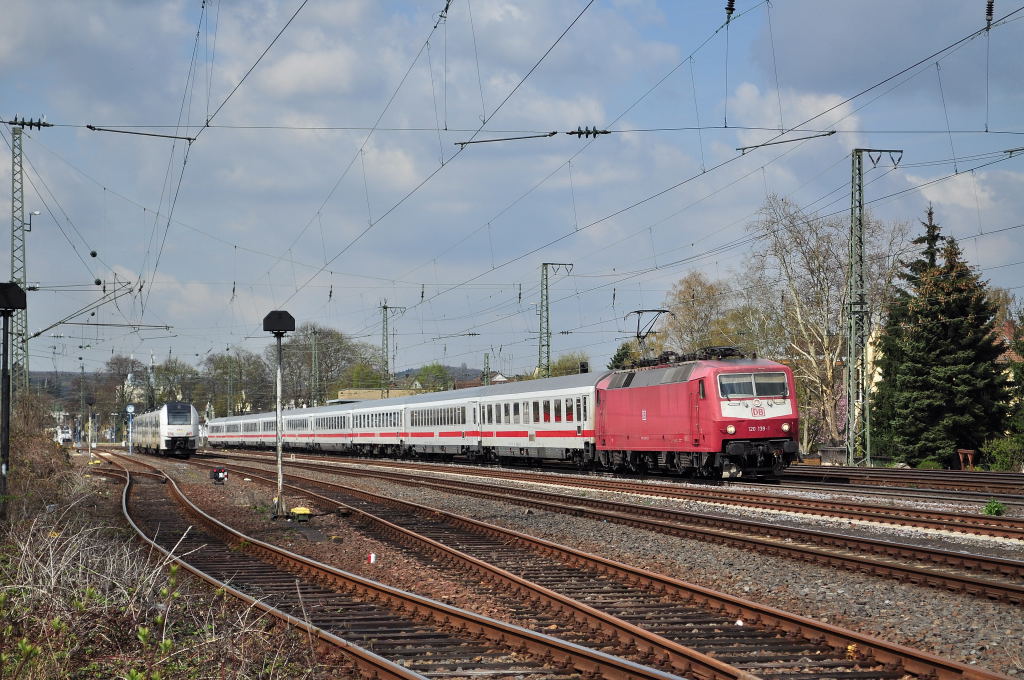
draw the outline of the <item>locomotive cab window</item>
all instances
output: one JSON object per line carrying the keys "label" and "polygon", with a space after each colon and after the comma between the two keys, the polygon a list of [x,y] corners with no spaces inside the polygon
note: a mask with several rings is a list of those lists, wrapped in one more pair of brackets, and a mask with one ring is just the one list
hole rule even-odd
{"label": "locomotive cab window", "polygon": [[190,404],[173,402],[167,404],[167,421],[169,425],[186,425],[191,424],[191,409]]}
{"label": "locomotive cab window", "polygon": [[788,387],[785,373],[730,374],[719,374],[719,387],[722,398],[732,399],[760,397],[788,397]]}

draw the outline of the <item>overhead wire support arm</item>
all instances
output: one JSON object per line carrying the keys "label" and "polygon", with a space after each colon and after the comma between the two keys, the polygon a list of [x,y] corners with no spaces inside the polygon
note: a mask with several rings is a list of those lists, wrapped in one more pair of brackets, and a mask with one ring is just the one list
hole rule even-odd
{"label": "overhead wire support arm", "polygon": [[454,144],[464,149],[467,145],[494,142],[498,142],[551,137],[557,135],[558,131],[553,131],[549,132],[531,135],[488,139],[474,140],[458,142],[454,142]]}
{"label": "overhead wire support arm", "polygon": [[758,144],[740,147],[735,149],[743,154],[750,150],[768,146],[802,141],[822,137],[830,136],[836,134],[836,129],[823,133],[785,140],[771,141]]}
{"label": "overhead wire support arm", "polygon": [[[521,136],[464,141],[454,143],[464,149],[466,145],[494,142],[514,141],[518,140],[542,138],[549,138],[558,135],[559,131],[550,131],[550,132]],[[587,138],[611,134],[611,130],[596,128],[598,127],[578,127],[577,130],[571,130],[563,132],[562,134],[577,136],[582,139]]]}
{"label": "overhead wire support arm", "polygon": [[195,141],[196,137],[136,131],[115,129],[100,127],[88,123],[85,127],[91,131],[117,133],[122,134],[154,137],[171,139],[184,140],[190,143]]}

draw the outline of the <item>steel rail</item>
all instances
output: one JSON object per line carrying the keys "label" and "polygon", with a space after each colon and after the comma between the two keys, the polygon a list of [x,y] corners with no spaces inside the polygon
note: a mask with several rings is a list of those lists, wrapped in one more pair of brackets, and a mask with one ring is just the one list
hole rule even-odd
{"label": "steel rail", "polygon": [[[416,486],[424,486],[496,500],[536,506],[566,514],[585,515],[686,538],[738,545],[748,549],[900,579],[905,581],[1017,603],[1024,603],[1024,586],[891,562],[884,558],[925,561],[950,568],[976,569],[1013,578],[1024,573],[1024,562],[1000,558],[914,546],[892,542],[807,529],[799,529],[737,519],[524,489],[512,489],[482,483],[419,477],[405,473],[381,472],[311,463],[289,462],[289,466],[324,471],[344,470],[348,475],[376,478]],[[852,554],[844,554],[788,542],[797,541],[841,549],[867,552],[883,559]]]}
{"label": "steel rail", "polygon": [[[1024,540],[1024,518],[887,506],[849,501],[823,501],[798,497],[719,488],[697,488],[653,482],[642,483],[630,480],[572,476],[567,474],[531,472],[527,475],[511,471],[488,469],[470,469],[432,464],[341,458],[339,462],[403,469],[420,470],[499,479],[511,479],[583,488],[595,488],[607,491],[647,495],[794,513],[851,519],[886,524],[939,530],[976,535]],[[328,458],[323,458],[324,462],[334,462]]]}
{"label": "steel rail", "polygon": [[121,506],[123,515],[140,540],[172,562],[202,581],[230,595],[248,606],[268,614],[283,624],[297,628],[317,640],[319,652],[338,651],[350,660],[365,676],[391,680],[427,680],[423,675],[411,671],[371,652],[348,642],[340,637],[295,617],[239,590],[194,567],[187,561],[173,554],[148,536],[132,517],[128,509],[128,501],[133,482],[133,473],[124,468],[124,483]]}
{"label": "steel rail", "polygon": [[[559,611],[608,632],[621,644],[634,646],[642,652],[653,656],[658,662],[670,665],[675,672],[696,674],[703,678],[736,679],[753,680],[756,676],[693,649],[667,639],[600,610],[517,576],[506,570],[473,557],[461,551],[419,534],[358,508],[316,493],[307,488],[291,484],[284,484],[287,489],[330,506],[342,508],[375,524],[392,538],[419,547],[435,558],[447,559],[479,574],[484,582],[499,583],[528,597],[541,600],[554,610]],[[228,465],[227,469],[246,474],[251,479],[272,488],[277,480],[255,474],[264,470],[242,468]],[[395,501],[418,512],[451,517],[458,517],[425,506]],[[344,491],[380,501],[389,500],[340,485],[329,485]],[[212,468],[216,465],[194,462],[199,466]],[[304,482],[316,481],[299,477]]]}
{"label": "steel rail", "polygon": [[[682,581],[678,579],[581,551],[513,530],[416,503],[383,496],[342,484],[290,474],[285,475],[300,484],[288,484],[295,492],[327,504],[345,507],[391,529],[398,536],[405,536],[448,554],[454,552],[450,548],[339,501],[319,494],[301,484],[319,486],[416,512],[433,514],[471,531],[495,537],[506,542],[517,542],[536,552],[556,557],[570,564],[589,568],[688,602],[696,602],[712,610],[736,616],[753,625],[770,627],[842,650],[851,649],[851,644],[868,658],[886,664],[896,664],[908,672],[941,680],[957,678],[986,679],[1008,677],[994,672],[946,659],[887,641]],[[228,468],[269,486],[277,481],[254,473],[266,470],[229,465]],[[474,558],[465,556],[470,563],[481,563]],[[495,569],[484,562],[484,569]]]}
{"label": "steel rail", "polygon": [[425,464],[375,461],[358,462],[365,465],[432,471],[471,476],[528,481],[635,494],[640,494],[788,512],[818,515],[989,536],[1024,540],[1024,518],[994,516],[850,502],[846,501],[826,501],[719,488],[684,488],[677,485],[594,478],[582,478],[561,474],[529,473],[528,477],[515,472],[496,470],[464,471]]}
{"label": "steel rail", "polygon": [[[351,574],[241,533],[206,513],[188,499],[173,480],[165,475],[169,491],[176,502],[226,542],[269,563],[371,601],[382,602],[393,609],[418,618],[427,618],[438,625],[463,631],[469,634],[483,635],[505,647],[524,651],[541,659],[548,659],[555,664],[569,665],[585,673],[593,673],[610,680],[681,680],[678,676],[511,624],[480,615]],[[423,675],[412,672],[388,661],[408,674],[394,677],[426,679]],[[344,640],[346,646],[340,650],[362,649]],[[735,677],[745,680],[754,680],[756,676],[744,674]],[[126,487],[122,510],[127,513],[127,491]],[[523,670],[523,676],[542,670]],[[140,529],[133,521],[132,526],[140,533]],[[317,636],[326,641],[331,639]]]}

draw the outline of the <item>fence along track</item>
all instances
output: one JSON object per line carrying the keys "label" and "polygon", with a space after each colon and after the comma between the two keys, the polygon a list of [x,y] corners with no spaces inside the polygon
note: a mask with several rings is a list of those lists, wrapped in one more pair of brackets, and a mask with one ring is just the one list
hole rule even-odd
{"label": "fence along track", "polygon": [[[483,676],[496,680],[526,677],[542,679],[603,678],[622,680],[679,680],[677,676],[392,588],[324,565],[236,532],[192,505],[172,480],[129,474],[121,504],[127,520],[145,541],[199,577],[315,637],[318,642],[349,657],[367,677],[422,680],[431,676]],[[155,539],[146,535],[145,525],[156,523]],[[204,526],[199,529],[184,517],[186,512]],[[188,551],[188,559],[171,556],[171,551]],[[365,650],[364,644],[372,644],[375,651]]]}
{"label": "fence along track", "polygon": [[[368,519],[381,525],[395,540],[425,549],[434,557],[452,559],[452,549],[436,543],[454,543],[473,555],[460,560],[465,567],[485,560],[542,581],[547,588],[580,591],[578,584],[586,584],[581,593],[571,593],[595,608],[602,608],[629,621],[758,675],[776,678],[901,678],[908,672],[936,678],[1000,678],[1004,676],[767,607],[506,529],[413,503],[392,499],[334,483],[287,475],[304,486],[288,485],[291,491],[327,504],[343,504],[357,512],[373,503]],[[271,486],[277,481],[256,474],[258,469],[227,466]],[[314,493],[309,488],[312,484],[346,496],[344,501]],[[511,555],[513,546],[535,554],[529,562]],[[411,523],[437,540],[413,535],[406,529]],[[859,650],[859,669],[844,654],[852,648]],[[742,627],[736,626],[737,617],[745,623]],[[572,572],[585,572],[582,580]],[[611,581],[618,586],[605,587]],[[382,512],[382,505],[392,510]]]}

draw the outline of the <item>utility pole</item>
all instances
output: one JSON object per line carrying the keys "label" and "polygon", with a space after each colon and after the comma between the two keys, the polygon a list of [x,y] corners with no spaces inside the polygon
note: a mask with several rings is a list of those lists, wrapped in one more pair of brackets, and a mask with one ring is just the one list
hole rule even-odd
{"label": "utility pole", "polygon": [[230,347],[228,347],[225,352],[226,356],[226,365],[228,381],[228,392],[227,415],[230,416],[234,415],[233,411],[234,395],[232,377],[232,365],[230,351]]}
{"label": "utility pole", "polygon": [[572,269],[573,265],[568,263],[541,263],[541,298],[538,312],[540,317],[538,365],[539,377],[550,377],[551,330],[550,332],[549,268],[557,272],[560,268],[564,268],[567,275]]}
{"label": "utility pole", "polygon": [[870,392],[871,375],[867,362],[867,347],[870,334],[870,316],[867,301],[864,274],[864,205],[863,156],[866,152],[873,166],[877,165],[883,153],[888,154],[895,167],[901,161],[903,151],[894,149],[871,149],[856,148],[852,152],[850,236],[847,299],[848,308],[847,321],[847,352],[845,369],[847,408],[846,437],[847,465],[871,465]]}
{"label": "utility pole", "polygon": [[482,384],[488,387],[491,383],[490,374],[489,353],[484,353],[483,366],[483,371]]}
{"label": "utility pole", "polygon": [[81,374],[80,372],[80,395],[79,442],[80,444],[84,436],[85,428],[85,410],[84,387],[85,378],[84,377],[84,366],[83,357],[79,357]]}
{"label": "utility pole", "polygon": [[383,370],[381,381],[381,398],[385,398],[389,395],[390,377],[389,351],[388,332],[389,310],[393,313],[405,311],[406,307],[388,306],[386,298],[381,306],[382,314],[382,344]]}

